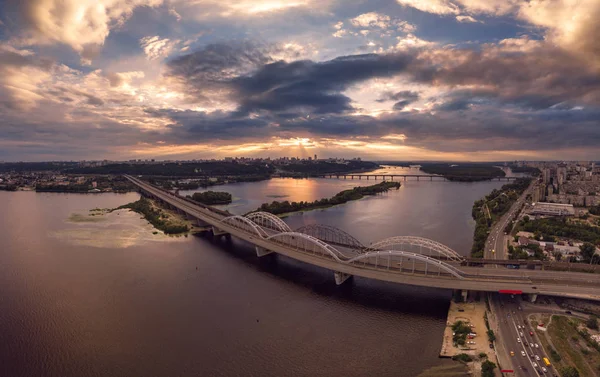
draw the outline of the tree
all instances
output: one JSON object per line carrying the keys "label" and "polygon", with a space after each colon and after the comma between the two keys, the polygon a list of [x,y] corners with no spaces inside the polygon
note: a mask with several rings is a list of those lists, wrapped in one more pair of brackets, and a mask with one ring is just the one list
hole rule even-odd
{"label": "tree", "polygon": [[586,325],[589,329],[596,330],[599,328],[598,321],[597,317],[593,316],[592,316],[587,320]]}
{"label": "tree", "polygon": [[496,339],[493,329],[492,331],[491,329],[487,331],[488,338],[490,342],[494,342]]}
{"label": "tree", "polygon": [[[496,368],[496,364],[488,360],[487,360],[482,363],[482,377],[493,377],[495,376],[494,369]],[[577,377],[579,377],[578,374]]]}
{"label": "tree", "polygon": [[557,251],[553,253],[553,255],[556,261],[560,261],[562,258],[562,253]]}
{"label": "tree", "polygon": [[563,377],[580,377],[579,371],[574,367],[570,366],[568,366],[560,369],[560,375]]}
{"label": "tree", "polygon": [[596,248],[594,244],[587,242],[580,246],[580,253],[585,262],[589,262],[591,261],[596,251]]}

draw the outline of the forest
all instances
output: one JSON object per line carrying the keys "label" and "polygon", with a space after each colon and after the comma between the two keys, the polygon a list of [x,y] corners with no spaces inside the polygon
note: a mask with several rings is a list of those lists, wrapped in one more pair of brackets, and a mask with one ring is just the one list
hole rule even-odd
{"label": "forest", "polygon": [[188,197],[197,202],[207,205],[215,205],[228,204],[232,202],[232,195],[227,192],[223,192],[208,191],[204,192],[198,192],[194,193],[190,198],[189,194]]}

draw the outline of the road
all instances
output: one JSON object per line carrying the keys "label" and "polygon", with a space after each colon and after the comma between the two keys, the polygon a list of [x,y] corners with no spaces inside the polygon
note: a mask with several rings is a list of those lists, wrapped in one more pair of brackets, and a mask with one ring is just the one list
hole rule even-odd
{"label": "road", "polygon": [[[511,207],[509,211],[502,216],[491,228],[484,250],[484,258],[489,259],[508,259],[508,255],[504,233],[504,230],[513,218],[518,212],[525,201],[526,197],[531,191],[533,184],[533,180],[530,185]],[[492,266],[501,267],[497,265],[490,265]]]}
{"label": "road", "polygon": [[[499,328],[497,330],[497,344],[502,343],[499,351],[505,351],[508,356],[502,360],[509,360],[510,366],[506,365],[501,365],[505,369],[513,369],[515,373],[509,376],[524,377],[537,377],[552,376],[556,373],[552,366],[547,367],[544,365],[543,358],[548,357],[545,353],[535,331],[530,325],[527,320],[527,315],[536,311],[535,308],[527,308],[521,304],[522,300],[521,295],[513,296],[495,294],[491,295]],[[509,354],[513,352],[514,356]]]}

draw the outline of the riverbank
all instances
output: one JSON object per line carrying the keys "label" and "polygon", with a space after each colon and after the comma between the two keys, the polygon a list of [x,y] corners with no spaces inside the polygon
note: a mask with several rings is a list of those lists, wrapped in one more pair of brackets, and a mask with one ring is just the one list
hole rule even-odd
{"label": "riverbank", "polygon": [[[480,375],[483,363],[487,360],[496,363],[496,356],[494,350],[489,348],[489,342],[487,334],[487,327],[485,318],[486,310],[485,302],[483,301],[463,302],[458,303],[451,300],[450,304],[440,354],[441,358],[451,358],[464,361],[469,369],[471,375]],[[454,342],[454,332],[453,327],[458,322],[470,327],[470,331],[477,335],[470,339],[467,339],[464,345],[460,345]]]}
{"label": "riverbank", "polygon": [[136,201],[110,210],[110,212],[122,209],[128,209],[144,216],[145,219],[157,229],[169,235],[186,235],[192,228],[192,223],[181,216],[169,210],[162,208],[154,201],[147,198],[143,197]]}
{"label": "riverbank", "polygon": [[270,203],[263,203],[256,211],[268,212],[276,215],[289,214],[301,211],[308,211],[318,209],[324,209],[350,201],[362,199],[363,197],[389,191],[391,189],[399,189],[401,185],[399,182],[387,182],[385,181],[374,185],[354,187],[353,189],[345,190],[338,193],[329,199],[325,198],[311,202],[304,202],[274,201]]}

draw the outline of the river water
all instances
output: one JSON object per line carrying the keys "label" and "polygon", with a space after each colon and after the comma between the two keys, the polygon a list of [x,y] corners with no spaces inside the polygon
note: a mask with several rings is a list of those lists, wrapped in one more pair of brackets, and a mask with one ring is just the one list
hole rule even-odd
{"label": "river water", "polygon": [[[113,208],[137,199],[139,194],[38,194],[31,192],[0,192],[0,376],[333,376],[416,376],[425,369],[441,364],[438,358],[450,295],[449,291],[399,285],[357,278],[337,288],[331,272],[279,256],[257,259],[251,246],[238,241],[213,241],[199,237],[168,237],[157,233],[135,213],[119,211],[103,216],[89,216],[92,208]],[[503,182],[465,183],[406,181],[399,190],[323,210],[309,212],[285,218],[292,228],[316,222],[338,226],[366,243],[394,235],[418,235],[438,240],[464,254],[469,251],[474,223],[470,218],[471,204]],[[229,209],[240,214],[270,200],[315,200],[360,184],[372,184],[373,180],[275,179],[263,182],[224,185],[215,189],[231,192],[236,199]]]}

